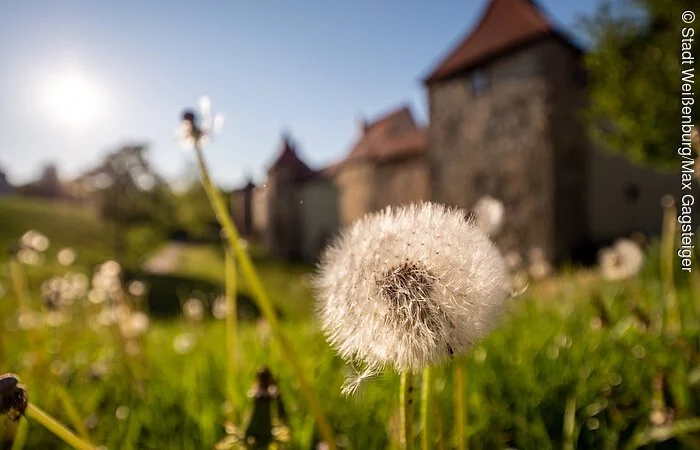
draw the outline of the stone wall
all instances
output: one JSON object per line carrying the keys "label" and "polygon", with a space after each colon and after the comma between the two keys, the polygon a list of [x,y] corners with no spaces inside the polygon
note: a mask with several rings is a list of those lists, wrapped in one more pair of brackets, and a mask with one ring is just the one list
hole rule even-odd
{"label": "stone wall", "polygon": [[[589,165],[591,169],[591,176],[587,191],[589,199],[587,212],[591,243],[605,244],[615,238],[638,231],[651,235],[660,235],[662,218],[661,198],[667,194],[673,195],[678,201],[680,197],[680,178],[677,172],[663,173],[631,163],[623,157],[597,150],[590,153]],[[697,198],[697,187],[695,192]]]}
{"label": "stone wall", "polygon": [[269,224],[268,215],[268,202],[267,195],[268,191],[266,185],[261,185],[254,188],[252,196],[252,202],[253,234],[257,237],[262,239],[265,234]]}
{"label": "stone wall", "polygon": [[419,155],[378,163],[375,174],[375,191],[373,209],[378,210],[390,205],[402,205],[421,202],[430,199],[430,185],[427,155]]}
{"label": "stone wall", "polygon": [[496,241],[503,250],[514,250],[525,254],[530,248],[540,247],[550,259],[555,251],[554,226],[555,185],[553,147],[549,122],[551,108],[549,87],[543,73],[545,69],[546,43],[540,43],[525,50],[497,60],[483,68],[489,79],[489,87],[483,92],[473,92],[474,80],[469,74],[433,85],[429,87],[430,124],[429,129],[429,153],[432,200],[467,209],[471,209],[480,197],[489,195],[504,202],[506,227]]}
{"label": "stone wall", "polygon": [[586,188],[589,178],[588,155],[591,150],[585,127],[583,115],[587,101],[586,83],[582,55],[560,41],[552,39],[540,44],[542,72],[548,82],[550,103],[548,118],[549,128],[549,137],[554,150],[554,177],[555,181],[554,198],[555,203],[554,220],[554,236],[556,252],[553,256],[560,261],[569,259],[571,255],[578,256],[583,250],[588,239],[587,218],[587,203]]}
{"label": "stone wall", "polygon": [[372,162],[368,160],[347,161],[339,170],[335,178],[335,182],[339,193],[339,221],[341,226],[346,226],[363,216],[369,211],[373,211],[373,199],[376,194],[374,182],[375,178],[374,174],[375,170]]}
{"label": "stone wall", "polygon": [[304,260],[311,262],[315,261],[323,249],[337,233],[339,228],[338,211],[338,195],[336,187],[330,180],[319,178],[304,184],[300,189],[300,204],[301,234],[300,239],[301,255]]}

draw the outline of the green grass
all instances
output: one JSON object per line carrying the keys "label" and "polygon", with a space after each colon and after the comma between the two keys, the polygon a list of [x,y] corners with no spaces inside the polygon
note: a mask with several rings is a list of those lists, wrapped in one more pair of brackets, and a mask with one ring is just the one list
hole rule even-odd
{"label": "green grass", "polygon": [[[651,250],[645,270],[636,279],[625,282],[602,282],[595,274],[577,271],[532,286],[524,296],[512,300],[499,328],[458,362],[464,365],[469,448],[559,449],[567,442],[580,449],[633,448],[642,443],[649,448],[700,448],[697,419],[700,415],[700,334],[698,323],[700,293],[687,278],[678,278],[678,297],[683,323],[682,335],[672,338],[644,325],[648,315],[652,322],[661,317],[663,303],[656,250]],[[111,327],[92,326],[97,307],[74,304],[70,325],[34,330],[18,330],[12,316],[17,301],[10,293],[0,300],[4,354],[0,361],[1,370],[17,372],[28,388],[31,400],[67,424],[71,423],[56,386],[66,387],[90,431],[92,440],[113,449],[208,449],[225,436],[225,343],[223,322],[208,318],[197,324],[177,318],[153,321],[147,334],[130,350]],[[285,264],[257,254],[256,265],[275,305],[283,312],[283,326],[311,383],[317,391],[343,448],[357,449],[391,448],[396,442],[398,419],[398,376],[390,372],[364,383],[356,397],[342,398],[340,387],[349,370],[327,345],[311,313],[311,294],[302,276],[311,270],[310,266]],[[315,438],[314,427],[290,369],[275,346],[271,345],[266,326],[254,321],[242,321],[239,335],[235,409],[249,416],[253,402],[247,395],[259,367],[268,366],[278,379],[291,431],[289,448],[310,449]],[[223,257],[217,246],[186,246],[177,272],[162,279],[164,287],[181,286],[184,296],[192,279],[202,284],[196,289],[220,291],[223,281]],[[454,419],[452,399],[452,365],[446,364],[433,370],[434,436],[450,449]],[[55,243],[64,239],[83,256],[103,244],[62,229],[40,230],[41,221],[34,225]],[[63,448],[59,440],[32,422],[26,448]],[[189,353],[176,353],[172,342],[186,332],[197,341]],[[16,225],[13,230],[0,229],[0,236],[20,236],[24,229]],[[0,435],[10,439],[12,427],[0,419]],[[659,415],[668,422],[654,426],[651,420]],[[4,261],[0,283],[8,286]],[[43,275],[67,269],[52,265]],[[41,213],[27,206],[35,221]],[[16,222],[31,226],[29,219],[19,217]],[[83,217],[69,209],[66,217]],[[413,432],[421,432],[417,422]],[[41,301],[33,299],[38,310]]]}
{"label": "green grass", "polygon": [[[55,262],[56,253],[62,248],[69,247],[77,251],[78,255],[77,265],[86,268],[114,257],[113,247],[114,231],[111,225],[103,222],[90,207],[67,203],[10,196],[0,196],[0,261],[5,261],[8,256],[8,251],[26,231],[35,230],[47,235],[51,241],[45,260],[52,266]],[[154,248],[162,244],[164,236],[145,227],[136,227],[128,233],[128,251],[124,262],[127,267],[138,267],[144,257],[152,252]]]}

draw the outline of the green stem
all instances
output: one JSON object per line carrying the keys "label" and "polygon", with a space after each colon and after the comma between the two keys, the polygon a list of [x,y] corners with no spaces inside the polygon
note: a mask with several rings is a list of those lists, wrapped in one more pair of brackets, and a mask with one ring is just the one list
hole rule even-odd
{"label": "green stem", "polygon": [[431,367],[426,367],[423,372],[421,395],[421,427],[422,431],[421,440],[421,450],[431,450],[431,442],[429,417],[430,415],[430,408],[431,386],[432,380]]}
{"label": "green stem", "polygon": [[413,376],[409,371],[401,372],[400,385],[400,448],[403,450],[412,450],[412,429],[413,417],[412,413],[413,393]]}
{"label": "green stem", "polygon": [[29,308],[29,301],[24,274],[23,273],[21,264],[12,256],[9,261],[10,274],[14,291],[18,301],[19,310],[25,310]]}
{"label": "green stem", "polygon": [[239,235],[232,221],[225,203],[219,191],[214,186],[210,178],[202,153],[201,148],[197,145],[195,149],[202,183],[217,218],[225,233],[229,247],[236,257],[240,265],[242,273],[247,280],[257,305],[268,322],[273,336],[276,340],[284,357],[291,368],[298,382],[302,393],[311,412],[315,417],[319,431],[330,450],[336,450],[335,439],[318,397],[306,379],[302,366],[295,357],[295,353],[283,333],[274,308],[266,293],[249,256],[241,244]]}
{"label": "green stem", "polygon": [[574,436],[575,426],[576,400],[575,394],[568,398],[565,407],[563,429],[563,450],[574,450],[575,448]]}
{"label": "green stem", "polygon": [[80,436],[86,439],[89,439],[89,435],[81,417],[75,404],[66,389],[61,385],[57,384],[56,387],[63,406],[73,426]]}
{"label": "green stem", "polygon": [[674,274],[673,263],[674,256],[676,221],[677,223],[675,205],[671,204],[664,207],[663,227],[661,239],[660,258],[661,280],[664,291],[665,305],[665,321],[664,326],[665,332],[672,336],[676,336],[680,333],[681,327],[681,321],[676,292],[673,278]]}
{"label": "green stem", "polygon": [[28,433],[28,422],[25,417],[21,417],[13,439],[11,450],[22,450],[26,442],[27,437]]}
{"label": "green stem", "polygon": [[78,450],[96,450],[93,446],[87,442],[81,439],[60,423],[36,406],[29,402],[25,411],[25,417],[35,420],[69,445]]}
{"label": "green stem", "polygon": [[455,432],[456,446],[457,450],[467,450],[467,445],[465,430],[466,417],[465,404],[464,381],[464,370],[461,361],[456,361],[454,368],[454,389],[455,411]]}
{"label": "green stem", "polygon": [[235,389],[234,384],[236,368],[237,352],[236,347],[237,325],[236,271],[235,266],[235,260],[230,249],[225,248],[225,275],[226,317],[226,333],[227,365],[227,376],[226,385],[228,392],[228,398],[231,408],[230,419],[236,421],[235,398]]}

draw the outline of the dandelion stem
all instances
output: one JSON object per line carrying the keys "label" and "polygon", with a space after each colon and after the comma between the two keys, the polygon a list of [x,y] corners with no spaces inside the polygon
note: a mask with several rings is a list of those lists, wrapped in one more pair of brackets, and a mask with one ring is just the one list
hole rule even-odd
{"label": "dandelion stem", "polygon": [[25,416],[34,420],[35,420],[69,445],[78,450],[93,450],[96,448],[87,442],[81,439],[72,432],[41,409],[29,402],[25,411]]}
{"label": "dandelion stem", "polygon": [[66,389],[61,385],[56,385],[57,391],[63,406],[73,426],[80,436],[86,439],[89,439],[89,435],[81,417],[75,404]]}
{"label": "dandelion stem", "polygon": [[465,434],[466,420],[465,402],[464,383],[464,370],[462,361],[456,361],[454,368],[454,389],[455,411],[455,432],[456,446],[457,450],[465,450],[468,448]]}
{"label": "dandelion stem", "polygon": [[315,392],[306,379],[302,366],[295,357],[295,353],[283,333],[275,311],[256,272],[253,264],[245,249],[241,245],[238,233],[233,223],[221,194],[214,186],[211,180],[199,144],[195,148],[202,183],[217,218],[225,233],[229,247],[234,252],[239,263],[243,274],[246,278],[258,306],[268,322],[273,336],[280,347],[282,355],[286,359],[297,379],[302,393],[311,412],[315,417],[319,431],[330,450],[335,450],[336,446],[333,432],[322,408],[320,401]]}
{"label": "dandelion stem", "polygon": [[430,417],[430,404],[431,392],[432,376],[430,367],[426,367],[423,372],[421,394],[421,427],[422,431],[421,440],[421,450],[431,450],[431,441],[429,417]]}
{"label": "dandelion stem", "polygon": [[576,396],[572,395],[567,400],[564,413],[563,434],[563,450],[574,450],[575,446],[574,439],[576,406]]}
{"label": "dandelion stem", "polygon": [[413,418],[412,414],[413,392],[413,375],[408,371],[401,372],[400,385],[400,448],[403,450],[412,450],[412,428]]}
{"label": "dandelion stem", "polygon": [[21,265],[13,256],[9,261],[10,272],[13,288],[18,301],[19,310],[26,310],[29,306],[29,302],[25,280]]}
{"label": "dandelion stem", "polygon": [[28,422],[25,417],[21,417],[13,439],[11,450],[22,450],[26,442],[27,437],[28,433]]}
{"label": "dandelion stem", "polygon": [[235,389],[234,385],[237,355],[236,347],[237,325],[236,273],[234,256],[229,248],[225,248],[225,280],[226,312],[226,335],[227,363],[227,378],[226,383],[228,398],[231,408],[230,419],[236,421],[235,400]]}
{"label": "dandelion stem", "polygon": [[680,313],[677,300],[673,277],[673,262],[675,242],[676,216],[676,212],[675,205],[671,203],[664,206],[663,228],[662,232],[660,254],[660,266],[662,286],[664,290],[665,308],[665,318],[664,329],[669,335],[676,336],[680,333],[681,325]]}

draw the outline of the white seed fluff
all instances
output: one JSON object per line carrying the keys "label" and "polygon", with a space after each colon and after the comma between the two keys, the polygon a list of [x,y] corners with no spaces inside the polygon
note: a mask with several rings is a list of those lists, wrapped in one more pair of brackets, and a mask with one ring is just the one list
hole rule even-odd
{"label": "white seed fluff", "polygon": [[643,251],[638,244],[630,239],[618,239],[611,248],[602,249],[599,255],[599,264],[601,273],[603,278],[609,280],[620,280],[632,277],[639,273],[644,263],[644,255]]}
{"label": "white seed fluff", "polygon": [[465,220],[465,211],[430,203],[391,208],[364,217],[346,229],[323,253],[314,284],[317,296],[317,307],[323,329],[330,343],[344,359],[368,368],[371,373],[391,365],[400,371],[420,369],[466,350],[489,331],[504,308],[504,301],[509,295],[509,283],[506,266],[499,252],[484,233],[471,221]]}
{"label": "white seed fluff", "polygon": [[503,203],[492,197],[486,196],[479,199],[473,209],[477,225],[490,236],[496,236],[500,231],[504,223],[505,209]]}

